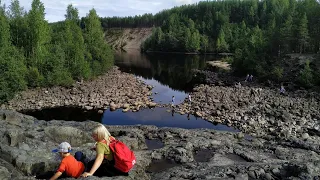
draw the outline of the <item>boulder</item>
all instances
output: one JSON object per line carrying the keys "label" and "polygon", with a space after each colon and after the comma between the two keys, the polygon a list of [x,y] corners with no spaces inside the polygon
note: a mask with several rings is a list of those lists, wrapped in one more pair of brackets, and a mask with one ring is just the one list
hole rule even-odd
{"label": "boulder", "polygon": [[196,116],[201,117],[202,117],[202,113],[201,113],[197,111],[195,114]]}
{"label": "boulder", "polygon": [[76,128],[72,127],[65,127],[53,126],[49,126],[43,129],[46,135],[47,136],[54,142],[58,144],[59,144],[62,142],[68,142],[74,146],[79,146],[81,145],[92,141],[92,139],[88,134],[88,133]]}
{"label": "boulder", "polygon": [[303,141],[304,140],[308,140],[310,136],[309,135],[308,133],[303,133],[302,136]]}
{"label": "boulder", "polygon": [[11,174],[6,167],[0,166],[0,179],[3,180],[10,180],[11,178]]}
{"label": "boulder", "polygon": [[151,103],[148,103],[149,108],[153,108],[156,107],[157,104],[153,102],[149,102]]}

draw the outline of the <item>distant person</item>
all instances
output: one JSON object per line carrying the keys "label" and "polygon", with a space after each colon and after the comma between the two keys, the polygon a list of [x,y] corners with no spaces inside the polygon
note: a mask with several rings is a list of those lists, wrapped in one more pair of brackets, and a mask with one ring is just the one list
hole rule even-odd
{"label": "distant person", "polygon": [[190,113],[187,114],[187,119],[190,120]]}
{"label": "distant person", "polygon": [[250,75],[249,80],[251,83],[253,80],[253,75]]}
{"label": "distant person", "polygon": [[77,156],[81,159],[76,159],[75,157],[70,154],[71,150],[71,146],[70,144],[66,142],[62,142],[58,147],[58,148],[52,151],[53,152],[59,153],[59,154],[62,159],[62,160],[58,169],[54,175],[49,179],[51,180],[55,180],[59,178],[60,177],[67,177],[78,178],[84,172],[85,168],[84,163],[80,161],[82,159],[81,152],[76,152],[76,156]]}
{"label": "distant person", "polygon": [[245,82],[249,81],[249,79],[250,75],[248,73],[245,80]]}
{"label": "distant person", "polygon": [[173,118],[174,116],[175,110],[173,109],[171,110],[172,116]]}
{"label": "distant person", "polygon": [[280,89],[280,93],[281,95],[285,95],[285,91],[286,91],[283,85],[281,85]]}
{"label": "distant person", "polygon": [[172,98],[171,105],[174,106],[175,100],[175,96],[172,96]]}
{"label": "distant person", "polygon": [[189,93],[188,98],[190,106],[192,101],[191,99],[191,95]]}

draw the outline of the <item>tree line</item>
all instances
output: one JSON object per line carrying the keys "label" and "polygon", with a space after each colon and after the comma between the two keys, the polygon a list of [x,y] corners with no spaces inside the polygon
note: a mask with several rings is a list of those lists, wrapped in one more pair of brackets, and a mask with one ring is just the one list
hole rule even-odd
{"label": "tree line", "polygon": [[[154,15],[146,14],[142,16],[129,17],[121,18],[117,17],[103,18],[102,21],[104,28],[119,27],[154,27],[152,34],[141,47],[143,51],[191,52],[206,53],[217,53],[226,52],[233,53],[232,64],[236,74],[252,73],[262,78],[273,77],[280,80],[285,70],[279,59],[290,53],[318,53],[320,49],[320,3],[316,0],[223,0],[219,1],[204,1],[190,5],[185,5],[162,11]],[[313,80],[300,80],[301,84],[309,84],[310,81],[315,82],[315,77],[319,77],[319,72],[314,65],[320,63],[312,62],[306,62],[302,68],[301,77],[310,78]],[[310,76],[304,72],[309,72]]]}
{"label": "tree line", "polygon": [[90,10],[86,17],[80,20],[78,13],[78,9],[70,5],[66,8],[65,21],[57,23],[49,24],[45,19],[45,8],[43,4],[40,0],[32,0],[31,9],[27,12],[20,5],[18,0],[12,0],[9,6],[1,5],[0,10],[0,103],[8,100],[13,97],[16,92],[26,89],[28,87],[51,86],[55,85],[68,86],[79,80],[92,78],[107,71],[113,64],[113,52],[105,42],[100,19],[94,9]]}

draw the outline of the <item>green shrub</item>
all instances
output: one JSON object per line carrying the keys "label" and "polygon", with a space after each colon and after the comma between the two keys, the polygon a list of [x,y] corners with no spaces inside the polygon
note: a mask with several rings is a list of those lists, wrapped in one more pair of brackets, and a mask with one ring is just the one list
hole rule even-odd
{"label": "green shrub", "polygon": [[233,57],[227,56],[229,57],[226,57],[222,58],[223,63],[224,62],[228,62],[226,63],[232,64],[233,62]]}
{"label": "green shrub", "polygon": [[282,79],[283,75],[283,68],[278,66],[277,66],[273,68],[272,73],[273,78],[277,80],[278,81],[280,81]]}
{"label": "green shrub", "polygon": [[311,70],[309,63],[310,65],[310,61],[308,60],[307,60],[303,70],[300,72],[299,81],[301,85],[308,88],[312,86],[313,86],[314,81],[312,69]]}
{"label": "green shrub", "polygon": [[40,73],[36,67],[30,67],[28,70],[26,77],[27,82],[30,87],[35,87],[42,86],[44,81],[44,77]]}

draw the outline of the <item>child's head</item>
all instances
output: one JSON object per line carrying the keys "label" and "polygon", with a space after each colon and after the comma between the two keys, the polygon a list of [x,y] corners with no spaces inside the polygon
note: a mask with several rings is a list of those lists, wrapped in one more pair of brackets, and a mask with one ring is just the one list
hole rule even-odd
{"label": "child's head", "polygon": [[59,153],[61,157],[65,157],[69,155],[70,155],[71,149],[71,145],[67,142],[62,142],[58,147],[57,149],[52,150],[52,152],[57,152]]}
{"label": "child's head", "polygon": [[94,140],[98,142],[99,141],[104,140],[108,140],[111,135],[104,125],[101,124],[95,128],[92,133],[92,138],[93,136]]}

